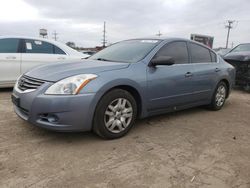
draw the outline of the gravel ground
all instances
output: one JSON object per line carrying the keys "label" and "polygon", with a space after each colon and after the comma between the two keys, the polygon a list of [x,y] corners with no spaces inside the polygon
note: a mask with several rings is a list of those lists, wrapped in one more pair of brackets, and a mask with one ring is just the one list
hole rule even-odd
{"label": "gravel ground", "polygon": [[221,187],[231,187],[250,188],[250,94],[239,90],[233,91],[229,99],[221,111],[213,112],[200,107],[183,111],[137,121],[136,125],[127,136],[117,140],[105,141],[91,133],[59,133],[47,131],[28,124],[17,117],[13,111],[10,99],[11,90],[1,90],[0,91],[0,187],[102,187],[116,187],[120,188],[127,187]]}

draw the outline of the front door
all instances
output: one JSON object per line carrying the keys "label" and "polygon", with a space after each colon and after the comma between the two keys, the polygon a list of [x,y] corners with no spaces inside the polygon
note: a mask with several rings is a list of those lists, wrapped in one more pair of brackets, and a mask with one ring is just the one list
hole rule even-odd
{"label": "front door", "polygon": [[24,41],[23,39],[24,45],[24,53],[22,54],[21,71],[23,73],[24,73],[33,68],[40,65],[49,63],[58,62],[64,62],[67,58],[66,54],[57,54],[56,51],[57,47],[52,44],[48,42],[37,40],[29,39],[25,39]]}

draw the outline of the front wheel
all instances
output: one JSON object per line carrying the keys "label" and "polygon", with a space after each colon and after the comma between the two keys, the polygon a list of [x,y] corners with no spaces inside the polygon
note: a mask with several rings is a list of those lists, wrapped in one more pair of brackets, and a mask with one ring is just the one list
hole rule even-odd
{"label": "front wheel", "polygon": [[132,95],[128,92],[124,90],[120,89],[114,89],[103,96],[99,102],[96,109],[94,117],[93,125],[93,129],[95,133],[102,137],[106,139],[111,139],[118,138],[123,136],[130,130],[134,123],[137,115],[137,107],[136,102]]}
{"label": "front wheel", "polygon": [[225,82],[220,82],[217,86],[213,95],[213,97],[210,105],[210,109],[215,110],[220,110],[223,106],[225,102],[228,90],[227,85],[226,86]]}

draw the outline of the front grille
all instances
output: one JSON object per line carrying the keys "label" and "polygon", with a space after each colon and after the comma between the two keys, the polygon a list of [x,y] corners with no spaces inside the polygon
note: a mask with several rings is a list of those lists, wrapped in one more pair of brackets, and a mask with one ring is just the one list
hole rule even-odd
{"label": "front grille", "polygon": [[33,78],[26,76],[22,76],[18,81],[18,88],[22,91],[30,90],[34,90],[38,88],[40,86],[45,83],[45,81]]}

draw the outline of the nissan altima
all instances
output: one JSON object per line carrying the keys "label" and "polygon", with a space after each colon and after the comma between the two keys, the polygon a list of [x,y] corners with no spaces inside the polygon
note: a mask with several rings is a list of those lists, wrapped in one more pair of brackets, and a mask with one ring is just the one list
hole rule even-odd
{"label": "nissan altima", "polygon": [[220,110],[229,96],[235,77],[235,69],[212,50],[201,44],[189,40],[177,38],[144,38],[142,39],[136,39],[119,42],[95,54],[84,62],[66,63],[57,63],[41,66],[30,71],[22,75],[16,83],[13,91],[12,98],[16,114],[23,119],[37,126],[52,130],[61,131],[93,131],[100,136],[107,139],[119,138],[125,135],[131,128],[137,118],[143,118],[158,114],[190,108],[196,106],[205,105],[214,110]]}

